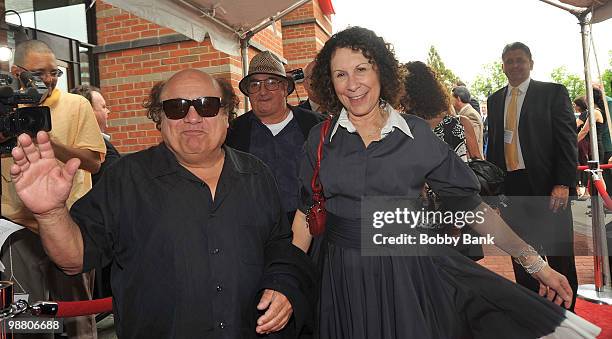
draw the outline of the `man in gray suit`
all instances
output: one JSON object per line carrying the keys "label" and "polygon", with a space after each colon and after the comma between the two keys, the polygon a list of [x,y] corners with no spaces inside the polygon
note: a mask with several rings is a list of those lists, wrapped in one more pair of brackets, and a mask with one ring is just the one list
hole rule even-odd
{"label": "man in gray suit", "polygon": [[457,86],[453,88],[452,93],[453,96],[452,103],[458,115],[467,117],[470,121],[473,127],[477,140],[479,148],[480,154],[484,154],[483,151],[483,123],[481,115],[474,109],[470,103],[471,97],[469,90],[464,86]]}

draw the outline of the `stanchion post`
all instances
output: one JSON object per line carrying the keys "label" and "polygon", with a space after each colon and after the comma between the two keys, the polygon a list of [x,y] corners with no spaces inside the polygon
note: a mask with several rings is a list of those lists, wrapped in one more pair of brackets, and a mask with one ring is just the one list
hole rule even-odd
{"label": "stanchion post", "polygon": [[[6,311],[11,309],[13,301],[13,283],[9,281],[0,281],[0,312],[3,313]],[[13,335],[7,331],[6,319],[0,319],[0,339],[13,339]]]}
{"label": "stanchion post", "polygon": [[[598,193],[591,196],[592,222],[594,251],[595,257],[595,289],[599,292],[604,292],[604,286],[612,288],[610,277],[610,270],[607,264],[607,245],[605,229],[605,216],[603,208],[602,200]],[[577,16],[580,22],[582,43],[583,47],[584,70],[585,76],[587,101],[589,112],[594,112],[594,106],[592,85],[589,67],[590,65],[588,47],[590,31],[588,25],[589,21],[587,18],[590,13],[583,13]],[[596,133],[591,133],[591,153],[595,161],[589,163],[591,170],[596,171],[600,170],[598,160],[600,156],[598,151],[598,147]],[[589,120],[591,127],[596,125],[595,114],[589,114]],[[596,172],[596,175],[601,175],[601,172]]]}
{"label": "stanchion post", "polygon": [[[612,287],[610,277],[610,270],[608,257],[607,240],[605,229],[605,215],[603,209],[602,199],[594,183],[591,186],[591,201],[592,223],[592,229],[594,257],[594,283],[596,292],[604,292],[606,285],[608,288]],[[593,180],[602,178],[601,169],[600,171],[598,161],[589,161],[589,167],[593,174]]]}

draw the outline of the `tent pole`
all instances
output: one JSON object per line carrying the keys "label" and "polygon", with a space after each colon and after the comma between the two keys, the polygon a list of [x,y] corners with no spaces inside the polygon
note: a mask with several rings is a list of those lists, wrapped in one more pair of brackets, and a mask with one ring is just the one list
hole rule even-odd
{"label": "tent pole", "polygon": [[582,11],[579,8],[561,3],[549,0],[540,0],[540,1],[564,10],[569,12],[577,16],[581,15]]}
{"label": "tent pole", "polygon": [[[253,35],[250,32],[240,39],[241,52],[242,64],[242,78],[244,78],[248,73],[249,61],[248,54],[249,42]],[[245,112],[249,112],[249,97],[246,95],[244,95],[244,106]]]}
{"label": "tent pole", "polygon": [[[591,196],[593,242],[594,248],[594,270],[595,290],[603,293],[606,287],[612,288],[609,263],[605,227],[605,218],[602,201],[595,189]],[[594,103],[590,70],[589,49],[589,31],[586,13],[577,16],[580,22],[582,43],[587,102],[589,112],[594,112]],[[594,132],[590,133],[591,152],[594,160],[599,158],[596,133],[594,133],[595,129],[590,129]],[[590,126],[596,126],[595,114],[589,114],[589,120]],[[599,170],[599,161],[595,160],[591,165],[591,169]]]}

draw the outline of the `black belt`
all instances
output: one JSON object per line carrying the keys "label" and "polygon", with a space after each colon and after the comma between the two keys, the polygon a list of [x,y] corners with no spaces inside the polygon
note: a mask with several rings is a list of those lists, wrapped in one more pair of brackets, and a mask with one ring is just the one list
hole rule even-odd
{"label": "black belt", "polygon": [[349,219],[341,217],[331,213],[327,212],[327,217],[325,237],[327,241],[332,242],[341,247],[361,249],[361,219]]}

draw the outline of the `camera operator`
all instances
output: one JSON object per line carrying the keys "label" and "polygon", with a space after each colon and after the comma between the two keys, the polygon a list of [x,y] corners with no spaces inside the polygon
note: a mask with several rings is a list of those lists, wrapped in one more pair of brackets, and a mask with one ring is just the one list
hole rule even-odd
{"label": "camera operator", "polygon": [[[75,176],[67,203],[69,207],[92,187],[91,173],[97,173],[107,151],[90,103],[81,96],[63,92],[56,87],[58,79],[62,74],[53,51],[44,42],[32,40],[17,44],[11,71],[17,78],[23,72],[27,71],[41,78],[48,89],[48,95],[40,105],[51,107],[51,129],[49,134],[54,153],[60,161],[65,162],[72,158],[80,158],[81,164]],[[9,170],[13,162],[12,157],[3,157],[1,161],[2,167],[2,216],[27,227],[27,229],[16,232],[9,237],[2,248],[2,261],[7,268],[2,279],[15,281],[15,292],[27,294],[30,302],[40,300],[84,300],[91,299],[93,277],[88,273],[69,277],[56,268],[44,251],[38,234],[38,226],[33,216],[17,197],[10,175]],[[90,316],[65,319],[65,330],[70,338],[96,338],[95,318]],[[4,142],[6,138],[0,136],[0,142]],[[48,338],[54,338],[51,333]]]}

